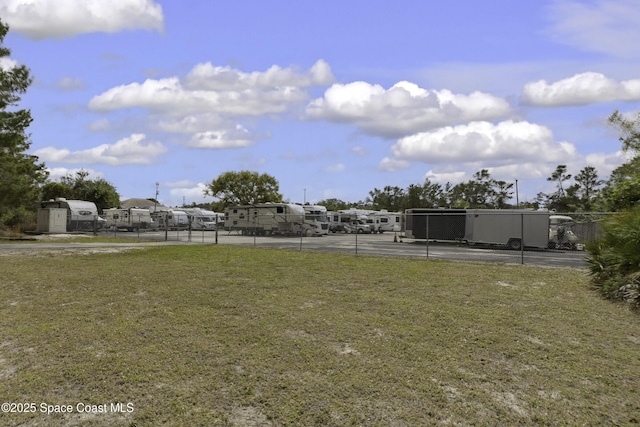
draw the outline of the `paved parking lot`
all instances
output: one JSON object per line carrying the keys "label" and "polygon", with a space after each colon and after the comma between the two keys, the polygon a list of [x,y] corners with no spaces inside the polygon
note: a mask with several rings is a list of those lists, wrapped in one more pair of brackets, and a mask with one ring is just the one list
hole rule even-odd
{"label": "paved parking lot", "polygon": [[[427,242],[402,239],[399,234],[390,233],[380,234],[331,234],[320,237],[254,236],[244,236],[234,232],[221,231],[217,233],[210,231],[192,231],[190,238],[191,243],[213,243],[224,244],[266,247],[299,250],[314,250],[352,254],[361,254],[391,256],[406,256],[433,259],[446,259],[466,261],[492,262],[534,265],[556,267],[587,268],[586,253],[581,251],[543,250],[539,249],[519,251],[508,250],[504,248],[471,246],[461,243]],[[168,242],[189,242],[189,233],[185,231],[171,231],[167,232],[139,232],[140,238],[162,241],[166,238]],[[138,233],[117,232],[118,237],[138,238]]]}

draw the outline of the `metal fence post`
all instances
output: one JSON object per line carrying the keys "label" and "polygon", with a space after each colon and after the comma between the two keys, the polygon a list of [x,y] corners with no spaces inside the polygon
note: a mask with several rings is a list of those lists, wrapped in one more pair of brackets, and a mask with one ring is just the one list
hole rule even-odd
{"label": "metal fence post", "polygon": [[429,215],[430,214],[426,213],[425,218],[425,225],[426,229],[425,229],[426,249],[426,257],[428,260],[429,256]]}
{"label": "metal fence post", "polygon": [[524,265],[524,217],[524,213],[521,213],[521,237],[520,241],[521,257],[521,264]]}
{"label": "metal fence post", "polygon": [[355,231],[355,253],[357,256],[358,252],[358,228],[356,224]]}

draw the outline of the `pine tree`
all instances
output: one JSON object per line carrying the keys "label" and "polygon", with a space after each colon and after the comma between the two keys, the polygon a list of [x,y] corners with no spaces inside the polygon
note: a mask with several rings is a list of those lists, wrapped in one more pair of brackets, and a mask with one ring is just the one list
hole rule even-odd
{"label": "pine tree", "polygon": [[[32,81],[29,69],[23,65],[17,65],[10,68],[0,68],[0,227],[21,227],[33,220],[34,204],[38,201],[40,193],[39,185],[46,181],[48,174],[44,165],[38,163],[38,157],[27,153],[31,144],[26,130],[32,121],[30,111],[16,108],[20,99],[20,95],[25,93]],[[0,21],[0,59],[10,57],[11,51],[2,44],[10,27]]]}

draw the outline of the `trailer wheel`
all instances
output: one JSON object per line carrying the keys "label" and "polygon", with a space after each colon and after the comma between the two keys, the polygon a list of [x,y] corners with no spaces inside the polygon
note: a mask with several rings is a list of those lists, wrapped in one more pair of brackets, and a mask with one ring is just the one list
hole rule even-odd
{"label": "trailer wheel", "polygon": [[512,238],[511,240],[510,238],[507,244],[508,248],[514,250],[520,250],[521,248],[521,241],[520,239]]}

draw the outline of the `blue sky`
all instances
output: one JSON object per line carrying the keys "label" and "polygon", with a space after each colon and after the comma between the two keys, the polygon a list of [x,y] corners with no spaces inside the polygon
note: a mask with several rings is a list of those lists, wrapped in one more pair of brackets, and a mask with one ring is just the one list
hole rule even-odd
{"label": "blue sky", "polygon": [[640,9],[636,0],[464,0],[452,1],[360,0],[319,2],[255,0],[214,1],[204,0],[0,0],[0,18],[11,27],[4,43],[13,53],[0,67],[26,64],[35,79],[19,106],[32,110],[31,151],[46,163],[53,180],[82,168],[112,183],[123,197],[154,197],[158,181],[160,201],[170,206],[211,201],[202,194],[205,184],[226,171],[250,170],[273,175],[279,181],[281,193],[291,202],[313,202],[333,197],[352,202],[365,199],[371,190],[389,185],[403,188],[425,181],[454,184],[471,179],[476,171],[487,168],[494,178],[518,183],[520,200],[532,200],[538,192],[552,192],[555,186],[545,179],[562,163],[574,175],[589,164],[605,179],[624,160],[617,132],[605,122],[614,109],[633,116],[640,110]]}

